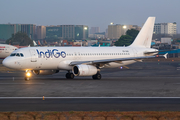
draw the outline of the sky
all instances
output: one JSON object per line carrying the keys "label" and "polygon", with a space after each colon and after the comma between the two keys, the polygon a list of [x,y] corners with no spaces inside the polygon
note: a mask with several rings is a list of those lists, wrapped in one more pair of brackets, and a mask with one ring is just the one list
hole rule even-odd
{"label": "sky", "polygon": [[180,9],[180,0],[0,0],[0,24],[5,24],[9,23],[14,24],[24,24],[49,25],[87,25],[90,27],[100,27],[100,31],[103,32],[107,29],[109,24],[112,22],[115,24],[126,24],[137,25],[142,26],[143,24],[149,16],[156,16],[156,23],[177,22],[178,33],[180,33],[180,17],[179,13]]}

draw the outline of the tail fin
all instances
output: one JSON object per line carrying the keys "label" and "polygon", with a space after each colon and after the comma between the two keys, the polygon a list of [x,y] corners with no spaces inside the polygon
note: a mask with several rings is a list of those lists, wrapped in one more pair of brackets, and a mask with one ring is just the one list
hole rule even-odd
{"label": "tail fin", "polygon": [[155,18],[156,17],[149,17],[139,33],[134,41],[130,46],[143,47],[150,48],[151,46],[152,37],[153,33]]}
{"label": "tail fin", "polygon": [[36,42],[33,40],[34,47],[35,46],[37,46]]}

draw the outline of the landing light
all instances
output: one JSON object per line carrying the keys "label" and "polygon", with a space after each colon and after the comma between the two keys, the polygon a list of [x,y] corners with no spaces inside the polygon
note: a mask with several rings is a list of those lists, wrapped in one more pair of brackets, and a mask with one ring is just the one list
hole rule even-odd
{"label": "landing light", "polygon": [[30,77],[31,75],[30,71],[29,73],[28,71],[26,74],[27,77]]}

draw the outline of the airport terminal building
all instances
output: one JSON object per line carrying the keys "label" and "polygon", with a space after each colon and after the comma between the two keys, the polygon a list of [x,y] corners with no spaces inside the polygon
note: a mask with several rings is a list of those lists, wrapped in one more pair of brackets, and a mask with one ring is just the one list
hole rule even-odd
{"label": "airport terminal building", "polygon": [[46,38],[49,39],[60,39],[64,40],[62,39],[71,40],[84,40],[88,38],[89,29],[88,26],[84,25],[58,25],[56,26],[46,26]]}

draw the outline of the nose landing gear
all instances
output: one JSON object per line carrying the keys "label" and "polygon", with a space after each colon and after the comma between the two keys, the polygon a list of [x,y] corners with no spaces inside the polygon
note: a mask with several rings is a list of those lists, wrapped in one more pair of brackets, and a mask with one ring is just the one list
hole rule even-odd
{"label": "nose landing gear", "polygon": [[25,76],[25,80],[28,81],[30,80],[31,75],[31,71],[27,70],[26,71]]}

